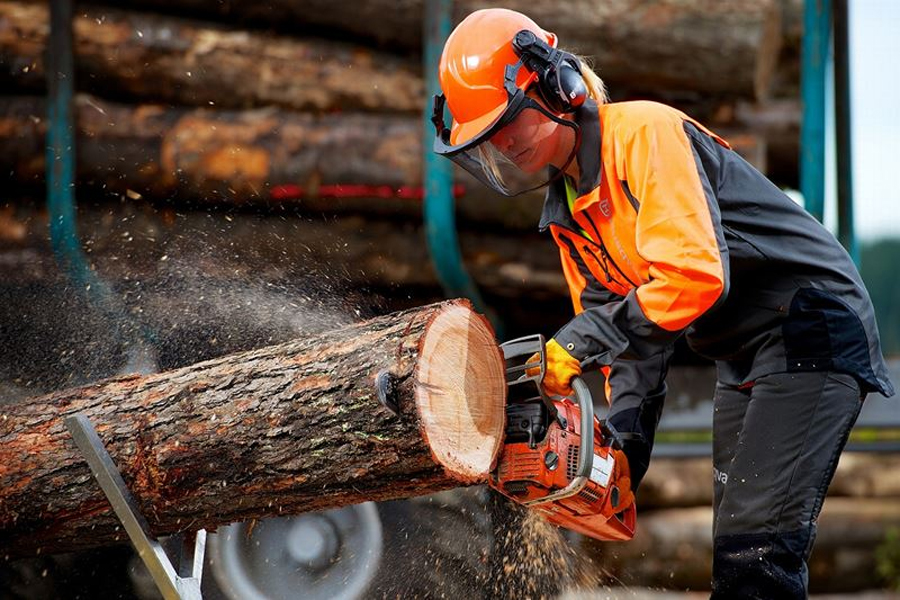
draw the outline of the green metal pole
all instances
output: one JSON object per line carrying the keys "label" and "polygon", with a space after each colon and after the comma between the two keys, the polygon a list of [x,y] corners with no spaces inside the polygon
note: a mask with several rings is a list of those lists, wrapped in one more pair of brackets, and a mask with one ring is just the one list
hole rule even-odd
{"label": "green metal pole", "polygon": [[801,92],[803,107],[801,128],[800,161],[800,186],[807,210],[821,222],[824,216],[825,164],[825,118],[826,78],[830,32],[831,0],[806,0],[804,8],[804,29],[801,52]]}
{"label": "green metal pole", "polygon": [[147,341],[152,339],[152,333],[143,329],[130,319],[123,304],[106,282],[92,270],[81,246],[76,227],[75,174],[75,127],[72,103],[74,88],[73,0],[51,0],[50,5],[50,31],[47,54],[48,120],[46,162],[47,196],[50,242],[58,265],[80,293],[84,293],[94,305],[112,324],[120,341],[128,347],[129,359],[126,370],[148,372],[155,370],[155,361]]}
{"label": "green metal pole", "polygon": [[[435,154],[432,149],[435,132],[430,117],[430,102],[424,113],[423,151],[424,155],[424,219],[428,249],[439,280],[446,294],[453,296],[464,296],[471,300],[476,309],[488,316],[500,336],[500,323],[485,303],[476,284],[466,270],[459,245],[455,221],[455,204],[453,194],[453,167],[450,161]],[[441,92],[438,77],[438,66],[443,46],[451,30],[452,0],[426,0],[424,8],[424,65],[427,99]]]}
{"label": "green metal pole", "polygon": [[857,265],[859,265],[859,253],[854,228],[854,207],[853,194],[851,98],[849,29],[849,14],[847,0],[834,0],[834,75],[835,97],[835,118],[837,169],[838,238]]}
{"label": "green metal pole", "polygon": [[46,167],[50,237],[51,245],[59,265],[82,290],[92,284],[92,275],[82,251],[76,231],[74,187],[75,153],[74,126],[72,104],[74,72],[72,20],[73,12],[72,0],[58,0],[50,3],[50,32],[47,55],[48,119]]}

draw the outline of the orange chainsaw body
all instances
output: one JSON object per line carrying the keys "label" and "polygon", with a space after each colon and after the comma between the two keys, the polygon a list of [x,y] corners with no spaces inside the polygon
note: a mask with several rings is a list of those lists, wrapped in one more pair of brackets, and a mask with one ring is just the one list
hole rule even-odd
{"label": "orange chainsaw body", "polygon": [[[492,472],[489,482],[492,487],[513,500],[541,513],[551,523],[599,540],[627,540],[633,537],[636,520],[636,508],[630,497],[626,506],[618,506],[622,496],[630,495],[630,489],[620,493],[616,477],[629,472],[622,453],[614,453],[615,434],[593,417],[592,407],[588,409],[593,428],[592,435],[582,436],[588,421],[582,419],[581,408],[569,399],[516,401],[512,393],[508,399],[506,437],[496,469]],[[579,478],[579,453],[583,437],[594,438],[589,476]],[[617,456],[622,458],[623,464],[616,465]],[[554,495],[563,497],[546,500]]]}

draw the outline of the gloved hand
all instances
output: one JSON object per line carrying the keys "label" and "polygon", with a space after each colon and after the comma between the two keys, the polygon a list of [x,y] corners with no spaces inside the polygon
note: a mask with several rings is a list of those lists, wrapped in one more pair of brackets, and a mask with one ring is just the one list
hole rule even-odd
{"label": "gloved hand", "polygon": [[[556,340],[551,338],[546,345],[546,370],[543,382],[544,390],[550,395],[570,396],[574,394],[570,384],[573,377],[580,376],[582,372],[579,360],[569,354]],[[529,362],[538,360],[540,355],[536,354],[530,358]],[[530,369],[528,375],[537,375],[537,369]]]}

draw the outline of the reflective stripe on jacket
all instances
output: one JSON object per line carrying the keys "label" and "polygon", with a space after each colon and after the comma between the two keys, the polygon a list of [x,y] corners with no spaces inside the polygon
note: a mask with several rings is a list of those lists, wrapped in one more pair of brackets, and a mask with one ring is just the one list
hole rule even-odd
{"label": "reflective stripe on jacket", "polygon": [[893,394],[881,353],[872,305],[852,261],[833,236],[730,148],[726,142],[679,111],[658,103],[639,101],[597,105],[589,101],[575,113],[583,138],[577,157],[580,174],[572,212],[568,209],[564,179],[557,179],[548,190],[540,227],[549,231],[558,245],[576,316],[554,336],[569,352],[584,362],[610,366],[616,358],[644,360],[663,351],[685,332],[694,351],[728,365],[719,376],[736,384],[767,373],[830,368],[855,375],[867,390]]}

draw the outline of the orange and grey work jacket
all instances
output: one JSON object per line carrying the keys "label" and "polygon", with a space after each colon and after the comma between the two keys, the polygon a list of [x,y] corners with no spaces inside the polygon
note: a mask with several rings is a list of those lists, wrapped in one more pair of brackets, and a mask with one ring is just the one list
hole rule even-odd
{"label": "orange and grey work jacket", "polygon": [[[554,338],[584,365],[612,365],[613,375],[621,364],[635,376],[634,364],[642,360],[664,374],[668,347],[683,333],[694,351],[716,361],[721,383],[746,386],[759,376],[778,372],[828,369],[852,374],[866,392],[894,393],[883,360],[871,302],[851,258],[827,230],[709,130],[675,109],[653,102],[624,102],[599,106],[589,101],[574,114],[583,134],[578,154],[579,179],[570,209],[563,177],[549,187],[540,226],[549,230],[557,244],[576,315]],[[655,379],[645,371],[640,377]]]}

